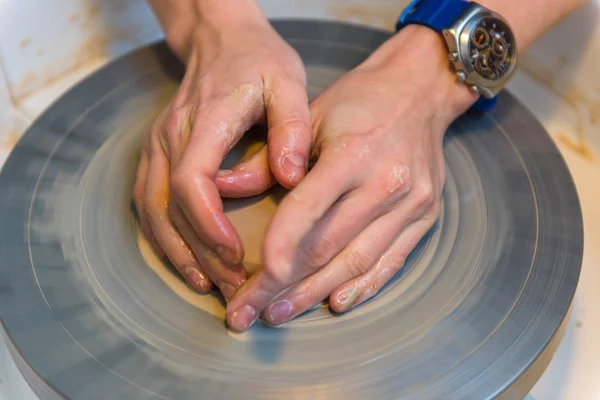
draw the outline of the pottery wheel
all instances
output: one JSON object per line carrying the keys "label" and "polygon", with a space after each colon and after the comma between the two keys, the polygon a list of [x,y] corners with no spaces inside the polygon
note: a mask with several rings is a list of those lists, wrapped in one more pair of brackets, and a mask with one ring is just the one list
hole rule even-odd
{"label": "pottery wheel", "polygon": [[[95,399],[452,399],[523,398],[546,367],[560,339],[579,276],[582,256],[582,223],[578,198],[569,171],[547,133],[528,111],[508,93],[501,94],[497,107],[488,115],[466,114],[452,125],[445,140],[447,177],[440,220],[408,258],[406,265],[375,298],[351,312],[334,316],[325,304],[276,329],[259,324],[241,335],[228,331],[223,321],[224,305],[217,294],[194,294],[165,263],[146,250],[139,236],[130,198],[141,137],[177,88],[182,70],[161,42],[122,57],[74,87],[37,119],[16,147],[0,176],[0,314],[12,353],[23,374],[40,398]],[[273,25],[300,54],[307,66],[309,96],[313,97],[369,55],[390,34],[366,28],[323,21],[277,21]],[[282,193],[276,189],[259,197],[226,203],[226,209],[246,239],[249,266],[261,263],[256,246]],[[259,133],[249,139],[236,157],[261,140]]]}

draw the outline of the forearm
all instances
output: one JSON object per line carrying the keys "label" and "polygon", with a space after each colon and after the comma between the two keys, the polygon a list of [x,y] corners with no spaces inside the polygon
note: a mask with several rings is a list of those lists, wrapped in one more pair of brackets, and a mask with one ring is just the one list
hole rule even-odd
{"label": "forearm", "polygon": [[241,22],[256,20],[264,21],[265,17],[254,0],[147,0],[157,18],[165,34],[167,43],[179,57],[183,59],[188,59],[192,37],[197,27],[201,24],[210,24],[216,28],[224,30]]}
{"label": "forearm", "polygon": [[478,3],[497,12],[503,16],[511,26],[514,32],[520,54],[538,39],[569,14],[584,4],[588,0],[479,0]]}

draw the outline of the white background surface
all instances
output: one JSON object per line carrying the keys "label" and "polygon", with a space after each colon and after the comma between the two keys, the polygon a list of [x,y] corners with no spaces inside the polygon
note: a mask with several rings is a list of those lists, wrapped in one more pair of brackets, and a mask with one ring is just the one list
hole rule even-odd
{"label": "white background surface", "polygon": [[[595,0],[563,22],[531,48],[523,57],[521,71],[509,85],[509,90],[528,106],[545,126],[561,150],[573,174],[582,203],[585,229],[585,245],[582,275],[565,337],[549,368],[530,395],[538,400],[600,400],[600,313],[597,309],[600,303],[600,73],[600,0]],[[47,1],[41,0],[0,0],[0,165],[29,124],[57,97],[69,87],[109,60],[137,47],[163,37],[153,16],[143,0],[110,0],[106,1],[74,0]],[[361,1],[333,0],[263,0],[259,2],[269,17],[311,17],[342,20],[391,29],[400,11],[408,1],[390,0]],[[4,345],[0,344],[0,399],[13,400],[34,400],[32,392],[23,383],[6,352]]]}

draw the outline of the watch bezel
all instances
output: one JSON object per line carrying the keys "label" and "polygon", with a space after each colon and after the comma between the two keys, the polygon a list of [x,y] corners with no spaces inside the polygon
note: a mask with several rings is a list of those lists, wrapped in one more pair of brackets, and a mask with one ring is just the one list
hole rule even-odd
{"label": "watch bezel", "polygon": [[[453,63],[457,72],[461,70],[466,78],[465,81],[466,85],[476,86],[481,94],[487,98],[492,98],[499,93],[513,76],[518,64],[518,51],[517,44],[514,40],[514,34],[509,24],[502,16],[495,12],[483,7],[476,3],[472,3],[462,16],[450,27],[442,32],[451,54],[455,53],[457,56]],[[501,78],[493,81],[484,78],[476,72],[470,61],[470,39],[473,32],[481,20],[487,18],[492,18],[497,19],[501,22],[509,29],[513,39],[512,45],[514,54],[507,70]]]}

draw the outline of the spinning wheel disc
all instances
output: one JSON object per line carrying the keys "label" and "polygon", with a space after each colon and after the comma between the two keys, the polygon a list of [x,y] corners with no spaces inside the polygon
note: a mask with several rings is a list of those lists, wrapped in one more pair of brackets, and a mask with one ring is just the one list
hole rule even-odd
{"label": "spinning wheel disc", "polygon": [[[280,399],[309,397],[351,399],[483,399],[497,396],[524,397],[547,365],[560,337],[578,280],[582,256],[582,221],[577,194],[563,159],[542,126],[509,93],[503,93],[492,113],[465,115],[453,124],[445,140],[447,177],[440,220],[409,257],[405,266],[374,299],[344,315],[333,315],[324,305],[277,329],[257,325],[244,334],[229,333],[223,322],[223,305],[216,296],[195,294],[177,279],[167,281],[164,264],[143,249],[129,203],[141,137],[178,86],[178,66],[162,43],[132,53],[110,64],[73,88],[36,120],[14,150],[0,175],[0,292],[0,314],[14,356],[27,380],[41,398],[93,399],[185,399],[208,398]],[[300,54],[307,67],[309,96],[313,97],[344,73],[365,59],[390,34],[356,26],[316,21],[278,21],[273,25]],[[267,210],[258,220],[266,223],[281,193],[277,189],[256,198],[225,202],[230,214],[250,236],[261,234],[243,221]]]}

